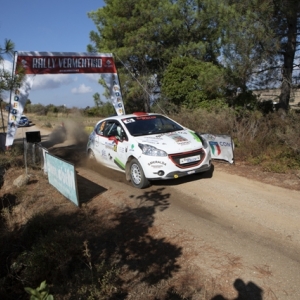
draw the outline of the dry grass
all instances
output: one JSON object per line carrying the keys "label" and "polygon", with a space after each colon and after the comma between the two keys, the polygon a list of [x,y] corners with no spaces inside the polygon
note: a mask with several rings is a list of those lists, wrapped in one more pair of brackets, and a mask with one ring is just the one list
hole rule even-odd
{"label": "dry grass", "polygon": [[265,115],[258,111],[243,111],[238,114],[229,108],[218,112],[214,111],[197,110],[191,111],[181,111],[181,113],[171,116],[178,122],[188,127],[201,133],[222,134],[231,136],[234,141],[235,147],[235,161],[239,161],[246,162],[251,165],[261,165],[265,171],[279,173],[286,173],[292,170],[300,170],[300,138],[296,138],[300,136],[300,114],[294,111],[284,116],[277,112],[270,113]]}

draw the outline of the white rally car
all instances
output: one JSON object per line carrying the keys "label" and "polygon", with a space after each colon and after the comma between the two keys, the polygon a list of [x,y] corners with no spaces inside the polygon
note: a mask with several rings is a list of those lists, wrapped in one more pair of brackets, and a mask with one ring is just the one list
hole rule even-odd
{"label": "white rally car", "polygon": [[211,156],[210,147],[207,141],[201,135],[194,131],[184,127],[171,119],[161,114],[145,113],[132,113],[134,114],[109,117],[98,122],[89,137],[87,148],[88,157],[110,168],[125,172],[127,180],[131,181],[133,185],[138,188],[144,188],[150,185],[149,181],[176,178],[200,172],[204,172],[210,170],[211,166]]}

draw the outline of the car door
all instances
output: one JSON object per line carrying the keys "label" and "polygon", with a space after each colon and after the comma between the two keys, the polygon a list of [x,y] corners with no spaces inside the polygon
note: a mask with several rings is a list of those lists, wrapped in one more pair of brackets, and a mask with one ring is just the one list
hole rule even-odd
{"label": "car door", "polygon": [[106,122],[103,130],[103,134],[99,136],[99,141],[102,149],[103,149],[101,154],[104,161],[104,164],[111,168],[124,171],[127,158],[128,140],[127,136],[122,126],[118,120],[110,120]]}
{"label": "car door", "polygon": [[103,164],[106,164],[105,149],[105,145],[102,139],[104,130],[106,123],[106,121],[102,121],[104,122],[100,122],[95,128],[95,130],[93,136],[92,143],[93,143],[92,147],[96,160]]}
{"label": "car door", "polygon": [[115,120],[107,120],[100,124],[98,135],[97,133],[98,147],[96,147],[100,150],[98,152],[99,160],[97,156],[97,158],[101,163],[111,168],[118,169],[117,164],[116,166],[115,161],[118,161],[117,156],[117,146],[118,142],[119,142],[117,137],[118,133],[117,134],[117,129],[119,122]]}
{"label": "car door", "polygon": [[119,122],[117,125],[118,136],[117,134],[117,141],[116,156],[114,160],[115,165],[117,165],[119,169],[125,171],[125,168],[128,156],[128,151],[129,143],[128,136],[127,136],[123,127]]}

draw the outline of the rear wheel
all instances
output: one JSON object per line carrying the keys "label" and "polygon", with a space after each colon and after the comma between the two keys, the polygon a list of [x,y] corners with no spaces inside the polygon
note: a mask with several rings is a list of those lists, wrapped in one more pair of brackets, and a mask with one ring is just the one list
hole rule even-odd
{"label": "rear wheel", "polygon": [[131,183],[132,181],[133,186],[137,188],[142,189],[149,186],[151,184],[145,176],[142,168],[140,164],[136,159],[132,159],[129,164],[129,168]]}

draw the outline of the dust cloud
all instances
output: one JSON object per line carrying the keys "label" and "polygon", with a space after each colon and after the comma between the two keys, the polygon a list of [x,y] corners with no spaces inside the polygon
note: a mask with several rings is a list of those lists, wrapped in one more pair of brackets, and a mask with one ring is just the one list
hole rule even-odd
{"label": "dust cloud", "polygon": [[60,125],[56,126],[49,136],[48,140],[42,143],[43,146],[49,149],[55,146],[57,147],[60,146],[68,146],[73,145],[82,146],[87,144],[89,134],[85,131],[84,125],[80,122],[78,122],[71,120],[63,120]]}
{"label": "dust cloud", "polygon": [[47,141],[42,142],[42,146],[48,149],[50,153],[54,155],[72,163],[76,166],[87,168],[106,177],[114,182],[121,182],[130,185],[126,179],[125,174],[116,170],[110,169],[100,163],[93,160],[89,160],[87,156],[86,149],[87,144],[89,135],[85,130],[84,125],[80,122],[69,120],[64,120],[63,122],[54,128]]}

